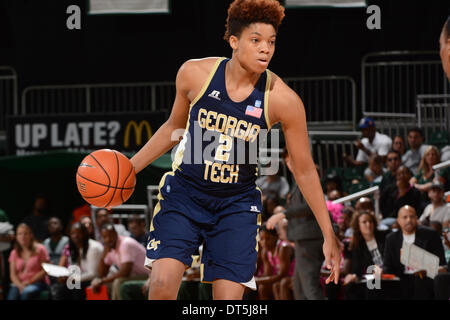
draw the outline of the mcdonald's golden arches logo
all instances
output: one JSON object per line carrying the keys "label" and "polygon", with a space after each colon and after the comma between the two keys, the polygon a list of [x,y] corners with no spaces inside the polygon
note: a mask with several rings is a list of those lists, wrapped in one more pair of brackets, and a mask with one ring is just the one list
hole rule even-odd
{"label": "mcdonald's golden arches logo", "polygon": [[136,121],[133,120],[128,122],[125,129],[124,136],[124,148],[128,148],[130,144],[130,134],[131,128],[135,129],[133,130],[135,135],[136,146],[140,146],[143,144],[142,141],[142,132],[145,126],[147,137],[149,140],[152,136],[152,132],[151,127],[148,121],[146,120],[141,120],[138,125]]}

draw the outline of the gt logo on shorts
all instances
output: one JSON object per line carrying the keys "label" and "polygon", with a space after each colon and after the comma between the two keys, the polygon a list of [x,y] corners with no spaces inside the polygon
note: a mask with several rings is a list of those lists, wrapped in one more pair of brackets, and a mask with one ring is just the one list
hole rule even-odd
{"label": "gt logo on shorts", "polygon": [[147,250],[148,250],[152,249],[156,251],[158,246],[159,243],[160,245],[160,241],[155,241],[155,239],[151,239],[153,240],[150,240],[147,246]]}

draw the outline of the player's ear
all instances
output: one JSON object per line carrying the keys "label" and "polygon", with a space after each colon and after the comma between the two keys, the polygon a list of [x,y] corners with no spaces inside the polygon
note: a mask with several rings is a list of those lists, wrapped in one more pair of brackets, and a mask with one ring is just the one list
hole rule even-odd
{"label": "player's ear", "polygon": [[231,47],[233,50],[237,50],[238,46],[239,40],[236,36],[232,35],[229,39],[229,43]]}

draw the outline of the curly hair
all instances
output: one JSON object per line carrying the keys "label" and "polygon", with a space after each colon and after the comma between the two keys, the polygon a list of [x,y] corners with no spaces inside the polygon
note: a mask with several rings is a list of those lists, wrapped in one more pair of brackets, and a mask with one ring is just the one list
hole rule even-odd
{"label": "curly hair", "polygon": [[226,30],[224,38],[227,42],[232,35],[239,37],[241,34],[243,29],[250,25],[250,24],[260,22],[270,24],[274,27],[276,32],[285,15],[284,12],[284,7],[276,0],[235,0],[230,5],[226,22]]}

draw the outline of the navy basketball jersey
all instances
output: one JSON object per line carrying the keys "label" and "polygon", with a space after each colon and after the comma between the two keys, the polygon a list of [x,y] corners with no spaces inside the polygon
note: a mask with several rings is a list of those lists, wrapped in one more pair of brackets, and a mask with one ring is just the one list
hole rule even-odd
{"label": "navy basketball jersey", "polygon": [[268,99],[270,84],[270,72],[267,70],[261,74],[251,94],[244,100],[240,102],[232,101],[228,95],[225,84],[225,65],[231,59],[219,58],[212,69],[207,80],[198,95],[191,103],[187,125],[182,140],[179,145],[172,166],[173,172],[193,187],[215,196],[224,196],[242,193],[254,189],[257,176],[257,164],[259,141],[264,138],[269,128],[268,117]]}

